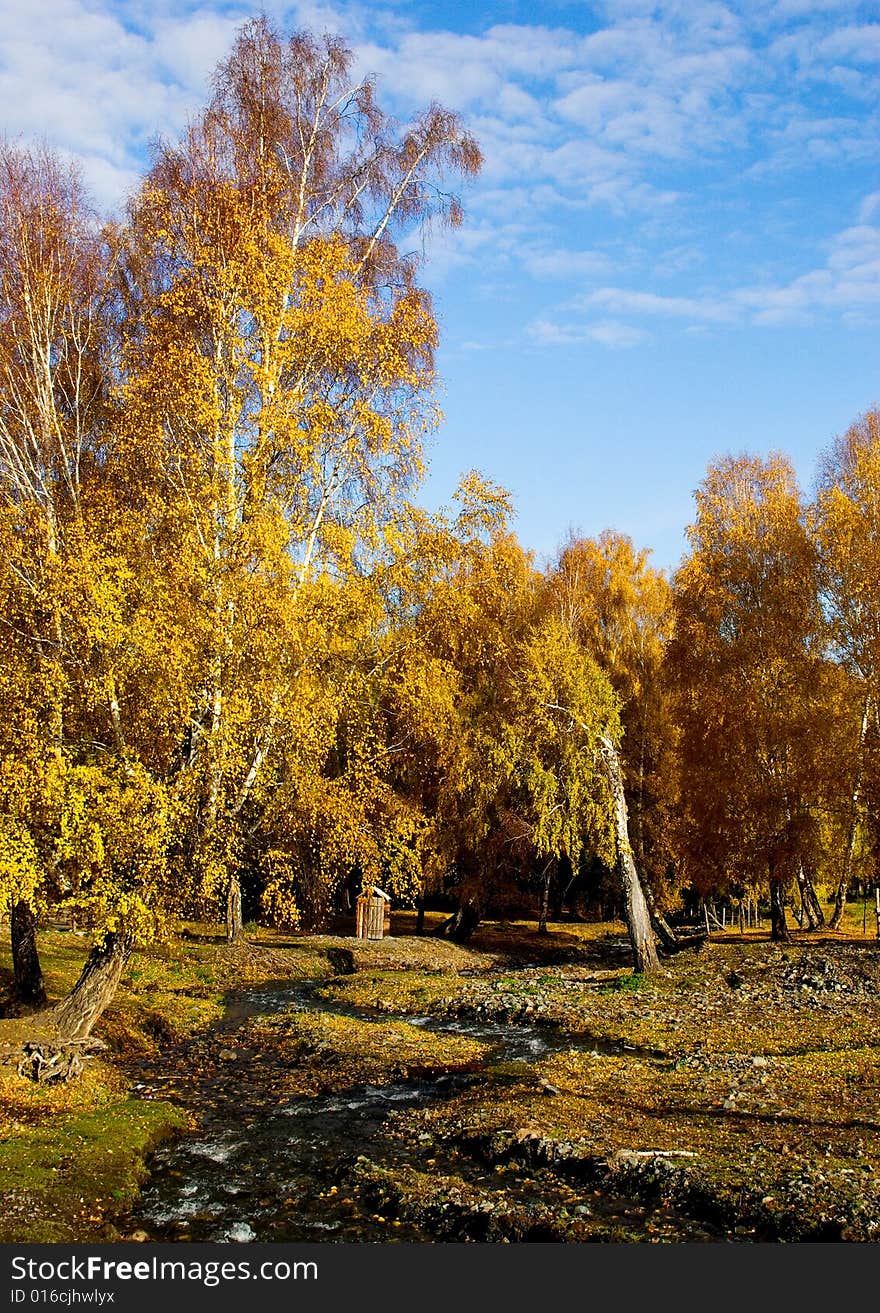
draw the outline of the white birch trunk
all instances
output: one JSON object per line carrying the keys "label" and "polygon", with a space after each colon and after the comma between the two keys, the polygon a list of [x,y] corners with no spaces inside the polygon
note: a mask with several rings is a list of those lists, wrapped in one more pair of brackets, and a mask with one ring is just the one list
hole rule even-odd
{"label": "white birch trunk", "polygon": [[611,740],[604,736],[600,740],[601,750],[613,799],[618,866],[623,890],[626,922],[633,953],[634,969],[636,973],[649,973],[658,969],[660,965],[654,940],[649,911],[633,858],[628,829],[628,815],[621,769],[617,753]]}

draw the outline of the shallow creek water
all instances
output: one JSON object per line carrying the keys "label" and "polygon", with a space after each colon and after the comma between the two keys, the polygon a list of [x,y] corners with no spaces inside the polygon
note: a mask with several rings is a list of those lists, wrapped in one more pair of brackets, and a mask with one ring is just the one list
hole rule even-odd
{"label": "shallow creek water", "polygon": [[[435,1143],[429,1151],[433,1165],[426,1166],[426,1153],[382,1133],[394,1110],[437,1103],[480,1077],[476,1074],[404,1080],[381,1086],[367,1085],[315,1098],[292,1098],[276,1103],[235,1095],[235,1086],[220,1099],[213,1097],[198,1131],[160,1149],[150,1162],[151,1174],[129,1224],[157,1240],[231,1241],[431,1241],[437,1238],[411,1222],[391,1222],[375,1214],[346,1183],[341,1167],[362,1155],[385,1167],[405,1166],[461,1176],[468,1184],[491,1193],[503,1189],[506,1201],[519,1206],[554,1204],[636,1237],[691,1240],[716,1238],[695,1223],[616,1197],[599,1197],[548,1172],[525,1167],[506,1167],[502,1174],[450,1146]],[[408,1015],[402,1019],[438,1032],[461,1034],[493,1045],[488,1061],[531,1062],[552,1051],[596,1048],[595,1040],[571,1036],[547,1027]],[[222,1028],[230,1032],[249,1018],[304,1009],[339,1013],[387,1023],[390,1018],[315,997],[320,980],[284,988],[244,990]],[[165,1097],[162,1078],[146,1078],[136,1087],[140,1097]]]}

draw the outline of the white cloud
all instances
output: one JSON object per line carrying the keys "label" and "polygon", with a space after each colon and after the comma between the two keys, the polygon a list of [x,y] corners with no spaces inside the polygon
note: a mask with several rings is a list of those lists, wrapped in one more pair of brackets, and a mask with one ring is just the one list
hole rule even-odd
{"label": "white cloud", "polygon": [[207,74],[230,43],[243,12],[221,15],[206,6],[187,13],[163,13],[159,6],[144,20],[143,31],[124,24],[125,6],[91,5],[82,0],[4,0],[4,39],[0,52],[0,98],[7,135],[46,139],[50,144],[81,160],[85,178],[100,204],[110,209],[118,205],[142,168],[145,144],[157,134],[177,134],[191,111],[205,98]]}
{"label": "white cloud", "polygon": [[165,18],[155,24],[153,41],[156,58],[180,86],[189,88],[198,94],[203,94],[213,69],[228,53],[236,30],[247,15],[247,10],[229,16],[221,15],[208,11],[194,13],[187,19]]}
{"label": "white cloud", "polygon": [[[823,316],[836,316],[843,324],[860,327],[880,320],[880,228],[864,221],[838,232],[828,244],[826,262],[780,284],[770,281],[684,295],[661,295],[646,287],[604,286],[575,295],[550,312],[537,318],[527,330],[531,339],[543,345],[570,345],[591,340],[614,346],[635,345],[645,334],[632,321],[679,321],[684,332],[810,324]],[[880,206],[880,194],[874,193],[859,207],[860,219]]]}
{"label": "white cloud", "polygon": [[748,287],[735,292],[735,302],[749,309],[754,323],[761,325],[777,325],[810,321],[817,311],[830,310],[844,314],[880,309],[880,228],[862,224],[839,233],[832,243],[826,266],[808,272],[783,285]]}
{"label": "white cloud", "polygon": [[678,296],[666,296],[644,291],[633,291],[615,287],[603,287],[583,298],[580,303],[586,308],[597,307],[616,313],[677,318],[715,323],[728,323],[734,316],[731,306],[723,301],[708,297],[704,299]]}
{"label": "white cloud", "polygon": [[592,340],[606,347],[613,349],[626,349],[639,345],[647,339],[647,333],[642,330],[631,325],[611,320],[606,320],[590,325],[587,331]]}
{"label": "white cloud", "polygon": [[[859,0],[775,0],[774,4],[768,9],[768,17],[772,17],[773,21],[785,21],[791,18],[805,18],[828,13],[834,13],[850,10],[856,10],[859,6]],[[764,0],[759,0],[760,5]]]}
{"label": "white cloud", "polygon": [[534,343],[543,347],[567,347],[595,343],[610,349],[628,349],[639,345],[647,340],[648,334],[643,330],[628,324],[612,320],[602,320],[581,325],[562,324],[540,317],[528,325],[527,334]]}
{"label": "white cloud", "polygon": [[[0,51],[0,99],[4,135],[41,140],[81,161],[86,181],[101,206],[111,210],[119,206],[143,170],[146,145],[158,135],[175,137],[206,98],[210,73],[230,47],[236,30],[257,8],[246,0],[186,3],[168,0],[3,0]],[[343,21],[339,10],[301,2],[292,5],[278,0],[261,6],[294,26],[314,20],[315,31],[338,30]]]}
{"label": "white cloud", "polygon": [[608,271],[610,261],[608,256],[600,252],[589,250],[574,251],[561,247],[551,249],[525,248],[522,253],[522,262],[528,273],[537,278],[563,279],[570,280],[597,276]]}
{"label": "white cloud", "polygon": [[821,41],[816,49],[817,58],[821,60],[836,61],[843,59],[859,64],[868,64],[880,62],[880,24],[852,25],[838,29]]}

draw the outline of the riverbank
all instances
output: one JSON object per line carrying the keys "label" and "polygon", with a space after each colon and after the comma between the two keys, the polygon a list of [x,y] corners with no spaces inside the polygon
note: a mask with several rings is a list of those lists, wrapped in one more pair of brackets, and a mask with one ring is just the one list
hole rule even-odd
{"label": "riverbank", "polygon": [[[617,925],[561,927],[542,937],[529,926],[493,925],[466,948],[403,934],[374,945],[336,936],[268,937],[231,951],[205,933],[158,954],[137,954],[100,1032],[109,1047],[76,1084],[43,1090],[8,1074],[0,1078],[0,1184],[10,1200],[0,1239],[232,1238],[601,1240],[752,1239],[875,1239],[880,1233],[880,1057],[880,958],[875,940],[805,937],[785,948],[730,935],[670,957],[659,976],[644,981],[627,970],[623,929]],[[41,940],[50,991],[60,994],[82,959],[82,944],[57,932]]]}
{"label": "riverbank", "polygon": [[[122,1236],[114,1220],[132,1205],[148,1172],[146,1160],[159,1143],[197,1125],[198,1116],[173,1099],[143,1099],[133,1087],[131,1071],[140,1062],[160,1070],[170,1049],[221,1025],[239,989],[277,978],[313,978],[337,969],[326,952],[280,940],[230,952],[210,930],[199,936],[188,934],[165,948],[133,954],[113,1003],[102,1018],[95,1034],[108,1046],[87,1062],[83,1076],[67,1084],[39,1086],[0,1066],[0,1188],[5,1202],[0,1221],[0,1242],[116,1240]],[[57,929],[41,933],[39,943],[46,986],[50,999],[62,997],[76,980],[89,947],[85,934]],[[21,1039],[27,1028],[26,1018],[9,1015],[11,972],[8,951],[0,959],[0,1000],[5,1016],[0,1019],[0,1043]]]}

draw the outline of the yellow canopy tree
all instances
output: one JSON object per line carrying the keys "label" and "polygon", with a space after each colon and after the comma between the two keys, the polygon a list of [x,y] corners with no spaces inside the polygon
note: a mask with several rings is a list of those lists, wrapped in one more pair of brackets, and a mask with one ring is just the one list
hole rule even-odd
{"label": "yellow canopy tree", "polygon": [[840,664],[847,694],[838,701],[840,734],[836,754],[841,776],[837,793],[838,841],[835,848],[840,854],[834,881],[835,903],[830,925],[837,929],[842,919],[848,889],[853,878],[859,833],[868,821],[876,834],[879,818],[873,802],[877,789],[867,787],[872,777],[876,781],[880,692],[880,412],[872,409],[851,426],[826,455],[817,494],[810,512],[810,528],[817,548],[820,590],[826,615],[832,657]]}
{"label": "yellow canopy tree", "polygon": [[115,985],[134,936],[154,935],[194,892],[226,892],[231,936],[241,928],[239,872],[266,798],[260,780],[280,741],[303,732],[303,704],[319,680],[347,574],[358,570],[357,543],[370,545],[394,522],[404,491],[421,473],[421,441],[437,416],[430,394],[436,327],[428,298],[393,242],[395,230],[431,214],[456,224],[461,215],[447,182],[479,168],[479,151],[456,117],[434,106],[404,131],[378,109],[371,83],[349,81],[350,55],[336,38],[280,40],[264,19],[246,25],[215,79],[213,99],[178,146],[162,145],[123,230],[102,229],[86,205],[76,176],[48,156],[5,149],[0,165],[0,427],[4,618],[13,658],[4,672],[3,693],[35,714],[8,717],[3,749],[2,894],[28,913],[15,919],[24,943],[32,934],[34,905],[43,895],[88,910],[96,925],[96,948],[58,1023],[71,1035],[87,1033]]}
{"label": "yellow canopy tree", "polygon": [[356,566],[356,545],[374,543],[422,468],[422,439],[437,417],[430,394],[436,327],[427,295],[415,285],[413,262],[400,256],[391,237],[398,227],[434,214],[456,224],[461,214],[439,182],[477,170],[480,153],[455,116],[434,106],[403,132],[377,107],[372,82],[351,83],[351,55],[337,39],[279,38],[263,18],[247,24],[214,79],[214,98],[177,146],[163,145],[133,206],[128,245],[128,303],[124,353],[125,436],[119,454],[145,470],[156,522],[172,517],[184,526],[185,569],[179,579],[193,653],[188,707],[179,729],[173,793],[186,817],[179,861],[200,870],[205,892],[226,890],[229,938],[241,932],[238,837],[264,765],[282,737],[286,710],[297,703],[296,683],[324,656],[325,625],[313,623],[313,608],[327,603],[321,574],[341,579]]}
{"label": "yellow canopy tree", "polygon": [[688,532],[691,548],[674,580],[676,629],[669,655],[676,685],[682,771],[682,840],[688,873],[703,889],[747,882],[757,875],[769,885],[773,939],[788,939],[784,891],[800,875],[815,832],[816,779],[824,714],[824,663],[814,553],[806,532],[800,498],[791,465],[781,454],[767,457],[726,457],[712,464],[696,495],[698,517]]}
{"label": "yellow canopy tree", "polygon": [[675,938],[662,912],[672,900],[672,872],[675,860],[673,835],[677,785],[676,737],[664,656],[672,630],[672,593],[664,574],[650,566],[647,550],[637,550],[628,536],[607,530],[594,539],[572,537],[563,547],[547,581],[553,608],[581,647],[592,655],[609,678],[620,701],[623,734],[620,753],[633,854],[659,934],[671,945]]}

